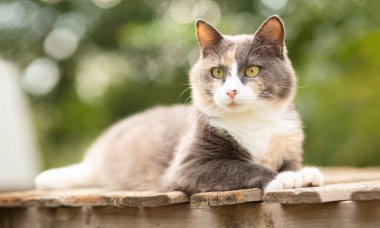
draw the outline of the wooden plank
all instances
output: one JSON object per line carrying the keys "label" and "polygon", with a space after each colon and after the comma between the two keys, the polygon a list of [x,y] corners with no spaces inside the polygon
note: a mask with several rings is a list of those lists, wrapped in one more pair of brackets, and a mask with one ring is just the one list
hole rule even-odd
{"label": "wooden plank", "polygon": [[270,203],[293,204],[300,204],[321,203],[337,201],[350,200],[352,192],[356,192],[370,188],[380,186],[380,181],[373,181],[371,182],[361,182],[353,183],[335,184],[318,187],[291,189],[273,191],[266,193],[264,197],[264,201]]}
{"label": "wooden plank", "polygon": [[101,196],[103,192],[108,190],[96,189],[72,189],[70,190],[48,191],[41,194],[35,195],[30,197],[26,197],[20,201],[20,207],[48,207],[71,206],[85,206],[89,205],[96,206],[107,206],[107,199]]}
{"label": "wooden plank", "polygon": [[38,191],[16,192],[0,194],[0,207],[50,207],[69,206],[73,207],[86,206],[116,206],[120,207],[124,206],[135,207],[147,207],[160,206],[172,204],[189,202],[189,198],[183,192],[164,192],[166,193],[151,192],[114,191],[103,189],[74,189],[72,190],[48,191]]}
{"label": "wooden plank", "polygon": [[369,201],[376,200],[380,200],[380,186],[376,186],[376,187],[371,186],[366,189],[362,189],[358,191],[353,192],[351,196],[351,200],[356,201],[366,201],[371,200]]}
{"label": "wooden plank", "polygon": [[[163,193],[145,192],[119,191],[103,189],[73,189],[71,190],[47,191],[26,191],[0,194],[0,207],[36,207],[83,206],[122,206],[145,207],[160,206],[179,203],[184,203],[190,201],[185,194],[178,192]],[[338,193],[336,197],[333,192],[325,191],[322,189],[318,190],[318,188],[294,190],[280,192],[278,197],[283,198],[287,195],[294,200],[299,199],[299,203],[304,202],[327,202],[335,200],[346,200],[350,198],[350,193],[359,201],[359,196],[364,200],[365,197],[374,198],[378,197],[376,191],[369,192],[369,190],[356,187],[351,187],[346,191],[338,187]],[[190,198],[194,205],[204,205],[213,206],[235,204],[258,201],[262,201],[262,192],[256,188],[223,192],[213,192],[196,194]],[[380,167],[361,168],[341,167],[327,167],[321,169],[325,177],[326,184],[333,183],[356,182],[360,180],[380,180]],[[272,193],[267,196],[267,201],[274,200],[276,203],[275,197]],[[322,195],[317,191],[323,191]],[[357,193],[353,193],[356,188]]]}
{"label": "wooden plank", "polygon": [[236,204],[251,202],[262,201],[263,194],[261,190],[257,188],[253,188],[251,189],[246,189],[230,191],[218,192],[211,192],[201,193],[195,194],[191,196],[191,204],[199,206],[199,205],[208,206],[216,206]]}
{"label": "wooden plank", "polygon": [[123,208],[111,207],[69,207],[47,208],[14,208],[0,209],[0,226],[6,228],[11,227],[24,228],[55,227],[55,228],[78,227],[88,228],[93,227],[112,227],[116,228],[127,227],[163,227],[167,228],[176,227],[286,227],[380,227],[380,201],[363,201],[359,202],[345,201],[323,204],[286,205],[262,203],[249,203],[233,205],[226,205],[217,207],[201,206],[193,206],[189,204],[178,204],[161,207],[148,207],[144,208],[128,207]]}
{"label": "wooden plank", "polygon": [[350,183],[348,182],[360,182],[376,180],[380,180],[380,167],[367,167],[363,168],[349,167],[322,167],[320,171],[324,174],[325,184]]}
{"label": "wooden plank", "polygon": [[[76,198],[79,206],[84,205],[89,201],[89,198],[98,196],[96,194],[100,192],[105,191],[100,189],[73,189],[71,190],[60,190],[50,191],[46,190],[42,191],[38,190],[32,191],[25,191],[6,193],[0,194],[0,207],[17,207],[15,206],[24,207],[55,207],[65,205],[65,201],[70,201],[70,198]],[[103,204],[97,199],[92,201],[96,206],[96,201],[100,202],[99,206]]]}
{"label": "wooden plank", "polygon": [[29,197],[33,197],[46,193],[45,191],[22,191],[18,192],[0,193],[0,207],[15,207],[20,206],[22,201],[27,198]]}
{"label": "wooden plank", "polygon": [[189,202],[189,197],[185,193],[177,191],[161,193],[149,192],[132,192],[120,191],[116,192],[108,192],[103,195],[105,197],[110,201],[109,205],[114,205],[130,207],[152,207],[159,206]]}
{"label": "wooden plank", "polygon": [[[196,194],[191,197],[191,203],[195,205],[206,205],[213,206],[235,204],[249,202],[262,201],[262,192],[258,189],[244,189],[246,190],[241,190],[221,192],[214,192],[202,193]],[[325,184],[334,183],[357,182],[361,180],[363,181],[380,179],[380,168],[376,167],[363,168],[341,167],[329,167],[321,169],[325,177]],[[302,193],[302,197],[306,197],[310,200],[314,199],[319,196],[312,192]],[[341,195],[341,199],[349,199],[349,193],[345,195]],[[321,199],[326,201],[333,200],[333,198],[326,198]],[[330,193],[331,197],[332,197],[333,193]]]}

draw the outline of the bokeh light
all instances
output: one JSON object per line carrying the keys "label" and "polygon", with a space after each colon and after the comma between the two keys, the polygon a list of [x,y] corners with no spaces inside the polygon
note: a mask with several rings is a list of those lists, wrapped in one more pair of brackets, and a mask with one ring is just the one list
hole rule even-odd
{"label": "bokeh light", "polygon": [[52,57],[59,60],[64,59],[69,57],[74,53],[78,46],[79,40],[79,38],[75,33],[68,29],[64,28],[56,28],[47,36],[44,42],[44,48],[46,53]]}
{"label": "bokeh light", "polygon": [[203,0],[199,1],[195,0],[180,0],[178,1],[173,1],[170,5],[169,10],[170,14],[174,21],[181,24],[192,23],[197,19],[201,18],[207,20],[211,23],[215,24],[220,21],[221,14],[220,7],[216,2],[208,0]]}
{"label": "bokeh light", "polygon": [[283,9],[286,5],[288,1],[289,0],[260,0],[263,5],[274,11],[278,11]]}
{"label": "bokeh light", "polygon": [[92,0],[96,6],[101,7],[99,8],[107,9],[115,6],[119,3],[120,3],[121,0]]}
{"label": "bokeh light", "polygon": [[75,88],[82,101],[89,103],[97,102],[100,98],[104,96],[107,91],[112,84],[120,83],[128,74],[128,65],[124,58],[121,57],[114,53],[104,53],[100,54],[87,55],[80,58],[76,72]]}
{"label": "bokeh light", "polygon": [[57,84],[60,78],[60,73],[57,64],[53,61],[47,58],[37,58],[27,66],[23,74],[22,79],[22,83],[25,90],[31,94],[39,96],[39,95],[43,95],[47,94],[52,91]]}

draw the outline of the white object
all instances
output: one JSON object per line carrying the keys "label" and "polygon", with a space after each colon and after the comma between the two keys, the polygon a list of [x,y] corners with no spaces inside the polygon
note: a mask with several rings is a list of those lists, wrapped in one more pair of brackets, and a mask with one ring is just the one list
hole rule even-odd
{"label": "white object", "polygon": [[38,173],[39,169],[37,146],[35,140],[28,108],[26,100],[20,88],[18,80],[19,76],[18,68],[14,64],[0,59],[0,191],[18,190],[34,188],[33,182],[34,176]]}

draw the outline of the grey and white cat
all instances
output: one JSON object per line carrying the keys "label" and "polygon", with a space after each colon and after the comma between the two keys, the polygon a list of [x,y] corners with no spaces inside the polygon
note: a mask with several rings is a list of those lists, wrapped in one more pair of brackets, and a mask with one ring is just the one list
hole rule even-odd
{"label": "grey and white cat", "polygon": [[219,191],[257,187],[267,191],[278,189],[323,185],[323,177],[317,168],[309,167],[301,168],[303,136],[302,124],[293,104],[296,87],[296,77],[287,55],[284,39],[284,30],[282,21],[275,15],[266,20],[254,35],[241,35],[233,36],[223,35],[210,25],[200,20],[195,24],[201,51],[200,57],[190,72],[190,82],[192,90],[193,105],[183,106],[157,107],[127,118],[114,125],[98,138],[89,149],[81,163],[66,167],[45,171],[36,177],[36,188],[47,189],[99,186],[132,190],[155,190],[159,191],[180,190],[190,194],[207,191]]}

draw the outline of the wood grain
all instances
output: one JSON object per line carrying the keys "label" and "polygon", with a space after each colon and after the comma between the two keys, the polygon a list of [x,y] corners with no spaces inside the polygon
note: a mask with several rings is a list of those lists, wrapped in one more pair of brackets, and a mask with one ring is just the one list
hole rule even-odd
{"label": "wood grain", "polygon": [[351,196],[351,200],[356,201],[365,201],[380,200],[380,186],[371,186],[366,189],[362,189],[358,191],[353,192]]}
{"label": "wood grain", "polygon": [[46,191],[41,191],[33,190],[31,191],[23,191],[17,192],[1,193],[0,196],[0,207],[14,207],[21,206],[21,202],[26,199],[29,198],[35,197],[47,193]]}
{"label": "wood grain", "polygon": [[114,191],[103,194],[104,198],[105,197],[110,201],[109,205],[114,205],[130,207],[152,207],[159,206],[189,202],[189,197],[185,193],[177,191],[161,193],[149,192],[131,192],[119,191],[117,192]]}
{"label": "wood grain", "polygon": [[[190,202],[189,198],[183,192],[169,192],[163,193],[146,191],[142,192],[125,191],[105,189],[72,189],[70,190],[42,191],[37,190],[31,191],[13,192],[0,194],[0,207],[52,207],[69,206],[73,207],[88,206],[106,206],[129,207],[151,207]],[[380,194],[378,188],[375,188],[374,183],[368,186],[362,181],[376,180],[380,180],[380,167],[361,168],[343,167],[328,167],[321,169],[325,177],[326,186],[315,188],[306,188],[291,190],[285,190],[268,193],[265,198],[266,202],[273,202],[294,204],[307,203],[318,203],[345,200],[363,200],[380,199]],[[263,201],[262,192],[258,189],[244,189],[224,192],[211,192],[195,194],[191,198],[191,203],[198,206],[218,206]],[[330,184],[345,183],[347,184],[331,185]]]}
{"label": "wood grain", "polygon": [[273,191],[266,193],[264,197],[264,201],[270,203],[293,204],[300,204],[323,203],[337,201],[350,200],[353,193],[380,186],[380,181],[373,181],[371,182],[358,182],[354,183],[334,184],[318,187],[291,189]]}
{"label": "wood grain", "polygon": [[356,182],[362,182],[376,180],[380,180],[380,167],[368,167],[364,168],[350,167],[322,167],[320,171],[324,174],[325,184],[349,183]]}
{"label": "wood grain", "polygon": [[[215,192],[201,193],[191,196],[191,203],[195,205],[201,205],[216,206],[262,201],[262,192],[258,189],[245,189],[240,190],[221,192]],[[345,191],[345,186],[333,186],[333,189],[337,187],[339,190],[336,197],[334,192],[329,192],[330,188],[321,187],[321,189],[312,188],[300,190],[288,190],[284,192],[276,193],[281,198],[285,197],[286,194],[288,199],[290,196],[294,202],[292,203],[297,203],[293,200],[299,200],[299,203],[305,202],[309,203],[314,202],[329,202],[333,201],[346,200],[350,199],[350,194],[363,183],[355,184]],[[324,175],[326,184],[342,183],[353,182],[351,183],[376,180],[380,180],[380,168],[378,167],[359,168],[347,167],[327,167],[320,169]],[[270,199],[274,200],[275,196],[271,193],[268,200]],[[298,197],[293,196],[298,194]],[[324,192],[321,195],[320,192]]]}
{"label": "wood grain", "polygon": [[150,207],[167,205],[172,204],[189,202],[189,198],[183,192],[167,192],[163,193],[153,192],[114,191],[102,189],[75,189],[73,190],[49,191],[38,191],[16,192],[0,194],[0,207],[50,207],[69,206],[73,207],[86,206],[116,206],[121,207],[125,206],[132,207]]}
{"label": "wood grain", "polygon": [[246,189],[230,191],[220,192],[211,192],[195,194],[191,196],[191,204],[199,206],[199,205],[208,206],[216,206],[236,204],[251,202],[263,201],[262,200],[263,195],[261,190],[257,188],[250,189]]}
{"label": "wood grain", "polygon": [[209,227],[342,227],[346,228],[357,227],[380,227],[380,201],[363,201],[359,202],[345,201],[323,204],[286,205],[262,203],[249,203],[214,207],[204,206],[193,206],[189,204],[178,204],[161,207],[127,207],[123,208],[113,207],[69,207],[47,208],[0,208],[0,227],[5,228],[15,227],[20,228],[29,228],[52,227],[58,228],[77,227],[89,228],[96,227],[111,227],[115,228],[134,227],[160,227],[171,228],[198,227],[196,228]]}

